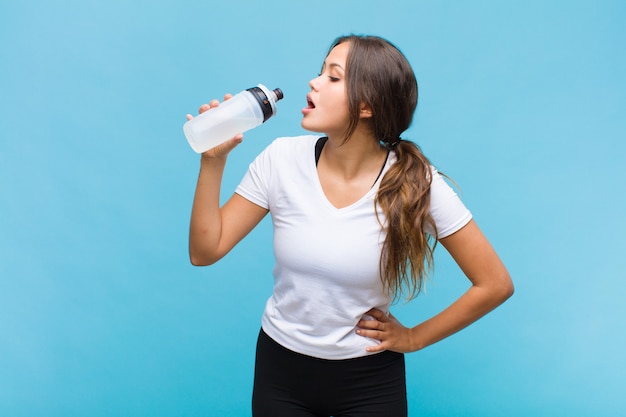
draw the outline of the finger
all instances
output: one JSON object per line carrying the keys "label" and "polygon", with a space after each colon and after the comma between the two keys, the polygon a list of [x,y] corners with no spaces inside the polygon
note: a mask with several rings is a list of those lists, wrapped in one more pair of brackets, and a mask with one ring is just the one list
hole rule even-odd
{"label": "finger", "polygon": [[357,329],[356,332],[359,335],[368,338],[375,339],[381,341],[383,340],[384,333],[383,332],[379,330],[361,329]]}
{"label": "finger", "polygon": [[193,116],[191,114],[188,114],[187,113],[186,118],[188,121],[193,119]]}
{"label": "finger", "polygon": [[389,318],[386,313],[385,313],[381,310],[376,308],[372,308],[365,314],[371,316],[380,321],[387,322],[389,321]]}
{"label": "finger", "polygon": [[233,97],[233,95],[229,93],[228,93],[224,95],[224,101],[228,100]]}
{"label": "finger", "polygon": [[384,330],[385,325],[383,322],[376,320],[362,320],[357,323],[357,327],[358,327],[365,330]]}
{"label": "finger", "polygon": [[387,350],[387,348],[385,344],[383,343],[381,343],[375,346],[370,346],[366,347],[366,351],[369,352],[381,352]]}
{"label": "finger", "polygon": [[383,351],[389,349],[389,343],[385,340],[381,338],[383,333],[374,331],[363,331],[359,333],[359,334],[370,339],[378,340],[380,342],[375,345],[366,347],[366,352],[378,352]]}
{"label": "finger", "polygon": [[388,338],[389,336],[385,330],[381,328],[370,328],[368,329],[359,327],[355,332],[360,336],[367,337],[371,339],[374,339],[382,341]]}

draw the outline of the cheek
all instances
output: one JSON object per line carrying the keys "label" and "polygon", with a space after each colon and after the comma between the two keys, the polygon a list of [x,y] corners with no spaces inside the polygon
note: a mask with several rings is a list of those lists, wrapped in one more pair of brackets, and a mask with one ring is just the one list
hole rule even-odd
{"label": "cheek", "polygon": [[348,105],[347,101],[341,101],[337,103],[333,110],[334,114],[335,114],[336,118],[346,121],[350,120],[349,119],[349,112]]}
{"label": "cheek", "polygon": [[335,114],[339,114],[343,115],[348,113],[348,102],[347,97],[343,96],[339,94],[335,94],[328,102],[329,106],[328,105],[329,110]]}

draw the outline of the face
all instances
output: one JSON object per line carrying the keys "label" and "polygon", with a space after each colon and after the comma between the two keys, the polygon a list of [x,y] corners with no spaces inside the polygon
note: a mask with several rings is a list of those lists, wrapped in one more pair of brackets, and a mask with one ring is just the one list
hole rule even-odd
{"label": "face", "polygon": [[310,131],[324,133],[330,136],[340,136],[344,134],[349,120],[347,85],[345,79],[345,72],[349,46],[348,42],[340,44],[333,48],[326,58],[320,75],[309,82],[311,90],[307,97],[307,106],[302,111],[303,117],[301,125],[305,129]]}

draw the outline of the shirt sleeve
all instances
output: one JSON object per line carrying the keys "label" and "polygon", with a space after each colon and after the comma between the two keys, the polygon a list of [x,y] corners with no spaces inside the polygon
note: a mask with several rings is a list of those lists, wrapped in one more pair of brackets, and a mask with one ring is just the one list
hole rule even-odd
{"label": "shirt sleeve", "polygon": [[[440,239],[449,236],[459,230],[469,222],[472,218],[472,214],[466,207],[451,186],[445,181],[443,176],[433,167],[432,170],[433,179],[430,192],[430,213],[435,223],[437,230],[437,238]],[[434,236],[435,232],[429,224],[425,231]]]}
{"label": "shirt sleeve", "polygon": [[269,210],[269,189],[271,170],[271,159],[272,145],[270,145],[256,157],[254,161],[250,164],[246,173],[235,190],[235,192],[251,202],[264,208]]}

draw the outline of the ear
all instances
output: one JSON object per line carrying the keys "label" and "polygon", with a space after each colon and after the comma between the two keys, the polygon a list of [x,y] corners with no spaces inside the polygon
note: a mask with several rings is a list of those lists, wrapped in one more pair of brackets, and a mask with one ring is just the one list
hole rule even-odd
{"label": "ear", "polygon": [[372,110],[370,106],[362,103],[360,108],[360,112],[359,114],[360,118],[371,118],[372,116]]}

